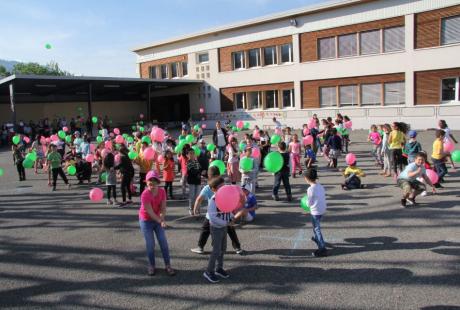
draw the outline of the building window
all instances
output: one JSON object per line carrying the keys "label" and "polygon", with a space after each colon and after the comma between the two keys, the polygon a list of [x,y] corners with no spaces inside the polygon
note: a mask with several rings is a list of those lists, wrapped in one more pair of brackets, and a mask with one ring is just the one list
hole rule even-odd
{"label": "building window", "polygon": [[182,76],[188,76],[188,63],[186,62],[181,62],[182,72]]}
{"label": "building window", "polygon": [[382,86],[379,82],[378,84],[362,84],[361,87],[361,105],[381,105],[381,96]]}
{"label": "building window", "polygon": [[244,109],[245,95],[245,93],[235,93],[234,96],[235,109],[237,110],[241,110]]}
{"label": "building window", "polygon": [[388,52],[399,51],[404,50],[405,46],[405,30],[404,26],[402,26],[398,27],[388,28],[383,30],[384,42],[384,52]]}
{"label": "building window", "polygon": [[164,64],[160,66],[161,75],[161,79],[167,79],[168,77],[168,65],[166,64]]}
{"label": "building window", "polygon": [[340,57],[344,57],[353,56],[357,55],[357,35],[355,32],[354,34],[350,34],[338,36],[338,56]]}
{"label": "building window", "polygon": [[260,92],[248,92],[247,95],[247,101],[248,109],[260,109],[261,105],[260,102],[261,104]]}
{"label": "building window", "polygon": [[455,100],[457,87],[456,86],[458,78],[447,78],[442,80],[442,101],[451,101]]}
{"label": "building window", "polygon": [[380,42],[380,30],[371,30],[373,31],[368,31],[360,33],[360,54],[363,55],[377,54],[380,53],[381,49]]}
{"label": "building window", "polygon": [[243,51],[238,51],[240,52],[233,52],[232,54],[233,64],[233,68],[234,70],[241,69],[245,68],[244,53]]}
{"label": "building window", "polygon": [[345,86],[340,86],[339,89],[339,100],[340,106],[354,106],[358,104],[357,95],[357,86],[355,85],[349,85]]}
{"label": "building window", "polygon": [[178,76],[178,63],[172,63],[171,66],[171,77],[173,78],[177,78]]}
{"label": "building window", "polygon": [[258,67],[260,66],[260,49],[250,49],[248,52],[248,54],[249,68]]}
{"label": "building window", "polygon": [[274,46],[269,46],[271,47],[267,47],[263,48],[264,54],[264,64],[265,66],[269,65],[273,65],[277,63],[276,58],[277,60],[276,51],[276,47]]}
{"label": "building window", "polygon": [[156,66],[152,66],[150,67],[149,68],[149,78],[153,79],[157,79],[157,68]]}
{"label": "building window", "polygon": [[266,91],[265,94],[265,108],[268,109],[273,109],[277,107],[277,91],[275,90],[271,91]]}
{"label": "building window", "polygon": [[283,90],[282,93],[282,107],[285,108],[290,108],[294,107],[294,90],[292,89],[288,89],[290,90]]}
{"label": "building window", "polygon": [[384,104],[387,105],[397,105],[404,104],[405,102],[405,82],[391,82],[389,83],[385,83],[384,86]]}
{"label": "building window", "polygon": [[336,42],[335,37],[331,37],[329,38],[324,38],[317,40],[319,41],[318,48],[319,59],[326,59],[335,58],[336,56]]}
{"label": "building window", "polygon": [[293,57],[292,44],[290,43],[282,45],[281,45],[280,49],[281,53],[281,63],[284,63],[293,62]]}
{"label": "building window", "polygon": [[335,86],[333,87],[320,87],[320,106],[323,107],[337,107],[337,95],[336,88]]}
{"label": "building window", "polygon": [[454,16],[446,18],[443,18],[441,22],[441,43],[442,45],[455,43],[459,43],[460,41],[460,15],[456,16]]}
{"label": "building window", "polygon": [[198,62],[199,64],[204,63],[208,63],[209,61],[209,55],[206,51],[206,53],[202,53],[198,54]]}

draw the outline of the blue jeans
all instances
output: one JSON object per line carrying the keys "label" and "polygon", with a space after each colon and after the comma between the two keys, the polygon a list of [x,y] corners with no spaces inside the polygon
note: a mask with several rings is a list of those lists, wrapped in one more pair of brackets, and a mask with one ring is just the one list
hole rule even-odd
{"label": "blue jeans", "polygon": [[320,250],[326,249],[325,248],[325,242],[322,235],[321,230],[320,223],[322,216],[323,215],[311,215],[312,221],[313,226],[314,240]]}
{"label": "blue jeans", "polygon": [[152,267],[155,267],[155,262],[154,249],[155,247],[154,232],[156,236],[161,249],[165,265],[166,266],[170,266],[170,261],[169,250],[167,241],[164,229],[162,228],[160,224],[154,221],[147,221],[139,220],[140,227],[145,239],[147,254],[149,262]]}
{"label": "blue jeans", "polygon": [[445,160],[440,160],[432,158],[431,158],[436,172],[438,175],[440,180],[440,182],[447,173],[447,167],[444,161]]}
{"label": "blue jeans", "polygon": [[223,160],[225,156],[225,150],[226,146],[217,146],[217,159],[219,160]]}

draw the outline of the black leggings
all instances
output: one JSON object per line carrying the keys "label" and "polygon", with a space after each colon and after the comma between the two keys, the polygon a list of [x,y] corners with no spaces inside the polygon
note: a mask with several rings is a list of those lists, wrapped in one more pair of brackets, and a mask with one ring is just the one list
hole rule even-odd
{"label": "black leggings", "polygon": [[23,165],[23,161],[18,161],[18,163],[16,164],[19,177],[19,181],[26,180],[25,169]]}
{"label": "black leggings", "polygon": [[[210,233],[210,223],[208,219],[205,219],[202,226],[202,230],[199,238],[198,245],[200,248],[204,248],[209,237]],[[228,226],[227,233],[230,238],[232,242],[232,245],[234,249],[240,249],[241,247],[240,242],[236,233],[236,229],[232,226]]]}
{"label": "black leggings", "polygon": [[132,198],[131,187],[132,176],[130,175],[123,174],[122,177],[121,183],[121,187],[123,202],[126,202],[126,193],[128,193],[128,199],[131,200]]}
{"label": "black leggings", "polygon": [[142,194],[145,188],[146,184],[145,178],[146,178],[147,173],[143,173],[139,172],[139,183],[140,189],[139,191],[140,195]]}
{"label": "black leggings", "polygon": [[398,172],[398,167],[400,172],[403,170],[403,164],[402,149],[391,149],[390,151],[392,162],[394,173],[397,174]]}
{"label": "black leggings", "polygon": [[53,188],[56,188],[56,184],[58,175],[62,178],[65,184],[68,184],[68,180],[61,166],[57,168],[52,168],[52,174],[53,184]]}
{"label": "black leggings", "polygon": [[169,195],[171,199],[173,196],[173,186],[172,188],[173,182],[167,181],[165,181],[165,183],[164,188],[166,193],[167,193],[169,189]]}
{"label": "black leggings", "polygon": [[107,185],[107,199],[110,199],[111,197],[111,193],[113,193],[113,197],[116,201],[116,185]]}

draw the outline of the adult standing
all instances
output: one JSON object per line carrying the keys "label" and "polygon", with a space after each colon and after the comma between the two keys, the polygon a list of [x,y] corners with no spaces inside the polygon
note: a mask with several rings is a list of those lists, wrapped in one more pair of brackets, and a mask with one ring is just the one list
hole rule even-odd
{"label": "adult standing", "polygon": [[139,224],[145,240],[148,259],[149,260],[148,275],[151,276],[155,275],[155,262],[154,249],[155,245],[154,234],[156,235],[161,250],[165,265],[165,269],[169,276],[175,276],[175,271],[171,268],[170,261],[169,249],[164,228],[168,227],[165,221],[166,209],[166,193],[164,189],[158,186],[161,182],[160,177],[155,171],[150,171],[145,178],[148,187],[142,192],[141,199],[141,206],[139,210]]}
{"label": "adult standing", "polygon": [[228,134],[226,129],[222,128],[221,123],[222,122],[218,121],[216,123],[216,128],[213,132],[213,142],[217,147],[217,159],[222,160],[224,159],[226,147],[228,142],[227,140],[228,138]]}

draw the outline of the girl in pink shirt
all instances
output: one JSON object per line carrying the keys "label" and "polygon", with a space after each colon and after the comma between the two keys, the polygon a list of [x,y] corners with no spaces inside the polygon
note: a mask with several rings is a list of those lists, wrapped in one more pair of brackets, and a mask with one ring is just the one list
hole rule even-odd
{"label": "girl in pink shirt", "polygon": [[380,134],[377,129],[377,125],[372,125],[370,129],[371,130],[368,136],[368,141],[372,143],[372,150],[371,152],[375,160],[375,164],[382,167],[383,170],[383,161],[381,152],[382,150],[382,138]]}
{"label": "girl in pink shirt", "polygon": [[139,210],[139,224],[145,240],[148,259],[149,260],[148,275],[152,276],[155,275],[155,262],[154,249],[155,245],[154,234],[156,235],[158,242],[160,246],[165,265],[166,272],[171,276],[175,275],[175,271],[171,267],[170,262],[169,249],[164,229],[168,226],[165,221],[166,207],[166,191],[158,185],[161,183],[159,174],[155,171],[148,171],[146,178],[147,187],[143,192],[141,196],[141,206]]}
{"label": "girl in pink shirt", "polygon": [[300,163],[300,159],[301,145],[298,139],[298,135],[294,134],[292,137],[292,142],[289,143],[289,149],[291,161],[292,173],[293,177],[295,177],[296,172],[296,168],[300,169],[299,170],[299,175],[303,174],[302,173],[302,168]]}

